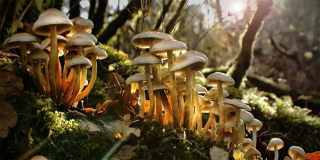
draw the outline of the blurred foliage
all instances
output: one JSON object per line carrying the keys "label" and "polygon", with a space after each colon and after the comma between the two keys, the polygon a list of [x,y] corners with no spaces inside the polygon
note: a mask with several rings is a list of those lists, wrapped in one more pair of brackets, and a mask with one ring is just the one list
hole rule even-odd
{"label": "blurred foliage", "polygon": [[57,111],[55,105],[50,98],[47,98],[43,96],[38,97],[32,92],[26,92],[26,91],[7,100],[16,108],[19,119],[16,126],[11,130],[9,135],[4,144],[5,148],[1,155],[1,159],[12,159],[22,155],[32,148],[37,149],[37,147],[42,147],[38,150],[36,150],[35,154],[41,154],[51,159],[64,159],[69,160],[74,159],[78,160],[96,159],[100,159],[104,154],[112,145],[112,143],[107,135],[99,132],[95,133],[82,129],[74,119],[69,119],[66,113],[60,112]]}
{"label": "blurred foliage", "polygon": [[230,99],[234,98],[238,99],[242,99],[243,95],[243,89],[239,88],[236,88],[230,85],[224,88],[227,92],[228,91],[229,94],[228,98]]}
{"label": "blurred foliage", "polygon": [[249,104],[252,108],[252,112],[255,117],[263,122],[264,126],[260,132],[260,133],[264,133],[260,137],[262,140],[267,142],[273,137],[278,137],[284,139],[285,143],[285,152],[291,145],[298,145],[302,147],[307,152],[313,152],[319,150],[320,142],[320,117],[307,115],[312,111],[306,108],[301,108],[297,106],[293,106],[288,102],[281,99],[270,93],[269,94],[257,91],[256,89],[249,89],[244,92],[244,98]]}

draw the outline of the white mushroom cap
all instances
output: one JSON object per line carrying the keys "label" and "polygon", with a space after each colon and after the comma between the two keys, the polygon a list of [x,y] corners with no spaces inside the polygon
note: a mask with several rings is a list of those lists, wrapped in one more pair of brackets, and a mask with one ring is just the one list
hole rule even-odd
{"label": "white mushroom cap", "polygon": [[132,64],[133,65],[142,66],[148,64],[152,65],[155,64],[161,64],[162,62],[160,58],[156,56],[149,53],[144,53],[133,59]]}
{"label": "white mushroom cap", "polygon": [[208,62],[209,62],[209,60],[206,55],[200,52],[193,50],[189,50],[191,51],[188,51],[185,53],[181,55],[182,57],[182,55],[188,57],[192,57],[196,56],[200,57],[204,59]]}
{"label": "white mushroom cap", "polygon": [[39,15],[38,19],[40,19],[44,17],[48,14],[51,14],[52,13],[57,15],[60,16],[67,18],[69,17],[66,15],[66,14],[55,8],[50,8],[48,9]]}
{"label": "white mushroom cap", "polygon": [[31,54],[29,53],[35,49],[43,49],[39,43],[37,42],[30,42],[32,43],[27,43],[26,46],[28,55],[29,54]]}
{"label": "white mushroom cap", "polygon": [[104,59],[108,57],[108,55],[105,50],[99,48],[95,46],[87,48],[85,48],[84,53],[87,58],[91,56],[92,55],[96,55],[96,59],[100,59],[98,60]]}
{"label": "white mushroom cap", "polygon": [[45,15],[37,20],[34,24],[32,30],[35,33],[39,35],[43,35],[45,36],[50,35],[50,26],[52,25],[56,25],[57,29],[57,35],[66,31],[72,26],[72,22],[66,17],[64,17],[54,13],[49,13]]}
{"label": "white mushroom cap", "polygon": [[152,49],[152,54],[157,54],[155,55],[161,54],[159,55],[166,54],[168,50],[172,50],[174,54],[175,53],[180,53],[182,51],[188,50],[187,49],[186,45],[182,42],[172,39],[165,39],[155,44]]}
{"label": "white mushroom cap", "polygon": [[304,160],[306,159],[306,155],[305,152],[301,147],[297,146],[292,146],[290,147],[288,152],[290,157],[292,158],[296,156],[297,156],[297,160]]}
{"label": "white mushroom cap", "polygon": [[247,110],[251,110],[251,109],[248,105],[244,104],[241,100],[237,99],[225,99],[224,103],[230,104],[241,109]]}
{"label": "white mushroom cap", "polygon": [[254,118],[253,114],[245,110],[241,109],[240,110],[240,117],[243,121],[250,122],[254,119]]}
{"label": "white mushroom cap", "polygon": [[275,147],[276,145],[278,150],[282,148],[283,148],[284,144],[284,142],[279,138],[272,138],[268,144],[267,149],[271,151],[274,151]]}
{"label": "white mushroom cap", "polygon": [[37,37],[32,35],[28,33],[17,33],[13,35],[14,36],[9,37],[5,40],[4,45],[5,47],[10,49],[11,48],[18,48],[19,46],[19,44],[24,43],[38,42],[40,41]]}
{"label": "white mushroom cap", "polygon": [[226,128],[227,127],[231,127],[229,128],[233,127],[236,127],[236,117],[234,116],[230,116],[232,117],[229,117],[225,123]]}
{"label": "white mushroom cap", "polygon": [[49,56],[46,52],[41,49],[35,49],[28,55],[28,59],[31,60],[49,60]]}
{"label": "white mushroom cap", "polygon": [[256,148],[250,147],[244,155],[243,158],[248,159],[250,159],[248,158],[254,156],[261,157],[261,154]]}
{"label": "white mushroom cap", "polygon": [[207,93],[208,91],[205,87],[199,84],[197,84],[195,85],[195,89],[196,89],[198,93]]}
{"label": "white mushroom cap", "polygon": [[244,138],[242,143],[243,143],[244,146],[249,144],[250,145],[251,144],[252,146],[253,142],[250,138]]}
{"label": "white mushroom cap", "polygon": [[78,36],[76,37],[71,37],[68,41],[65,47],[66,49],[71,50],[76,50],[77,48],[77,46],[81,46],[86,47],[94,46],[95,45],[93,41],[85,37]]}
{"label": "white mushroom cap", "polygon": [[190,67],[192,71],[198,71],[204,69],[207,65],[208,62],[204,59],[200,57],[192,57],[184,59],[180,59],[176,58],[178,59],[176,60],[174,65],[172,67],[170,71],[172,72],[184,69],[187,67]]}
{"label": "white mushroom cap", "polygon": [[169,35],[165,33],[160,32],[148,31],[147,32],[143,32],[138,34],[133,37],[131,43],[135,46],[141,48],[149,48],[150,43],[156,43],[161,41],[165,39],[171,39],[173,38]]}
{"label": "white mushroom cap", "polygon": [[[155,83],[154,84],[153,82],[152,87],[154,91],[157,90],[168,90],[168,87],[164,86],[166,85]],[[147,85],[147,84],[144,85],[140,88],[143,90],[148,90]]]}
{"label": "white mushroom cap", "polygon": [[235,84],[235,82],[233,78],[229,76],[228,76],[225,74],[220,72],[216,72],[211,74],[207,77],[207,85],[214,85],[218,82],[216,81],[220,81],[224,84],[227,85],[231,85]]}
{"label": "white mushroom cap", "polygon": [[133,75],[132,75],[126,79],[126,84],[130,84],[136,82],[142,81],[146,81],[146,75],[143,73],[137,73]]}
{"label": "white mushroom cap", "polygon": [[255,127],[257,132],[258,131],[262,128],[263,125],[262,122],[257,119],[254,118],[251,122],[247,123],[247,130],[252,131],[253,131],[254,126]]}
{"label": "white mushroom cap", "polygon": [[76,65],[80,65],[82,69],[82,67],[88,68],[92,66],[90,65],[92,65],[90,60],[87,58],[83,56],[77,55],[75,56],[71,59],[71,60],[67,62],[66,67],[66,68],[70,68],[76,66]]}
{"label": "white mushroom cap", "polygon": [[[213,100],[218,99],[218,89],[216,88],[211,88],[206,94],[205,92],[204,99],[204,100],[208,101],[209,100]],[[227,91],[223,89],[223,97],[225,97],[229,96],[229,95],[228,91]]]}
{"label": "white mushroom cap", "polygon": [[85,31],[81,31],[76,33],[72,36],[72,38],[77,37],[84,37],[89,39],[95,43],[97,43],[98,42],[96,37],[92,34],[89,33]]}
{"label": "white mushroom cap", "polygon": [[41,155],[37,155],[33,157],[29,160],[49,160],[47,158]]}
{"label": "white mushroom cap", "polygon": [[[57,39],[58,49],[63,49],[66,43],[67,43],[67,39],[64,37],[60,35],[57,35]],[[44,49],[48,47],[51,43],[51,39],[52,38],[48,37],[46,39],[41,42],[41,48]]]}

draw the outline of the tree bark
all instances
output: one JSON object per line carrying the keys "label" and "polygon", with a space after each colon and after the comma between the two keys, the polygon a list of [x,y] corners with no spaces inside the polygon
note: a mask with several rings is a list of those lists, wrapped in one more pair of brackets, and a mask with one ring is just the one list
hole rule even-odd
{"label": "tree bark", "polygon": [[136,13],[137,15],[138,9],[139,7],[140,9],[140,1],[136,0],[131,0],[127,7],[122,10],[119,14],[118,17],[111,22],[110,22],[108,26],[102,33],[98,38],[98,41],[102,43],[107,43],[109,39],[111,39],[116,33],[119,28],[122,27],[127,20],[131,20]]}
{"label": "tree bark", "polygon": [[158,30],[160,28],[161,24],[162,22],[163,24],[164,18],[165,16],[167,12],[168,12],[171,5],[173,1],[174,0],[168,0],[170,1],[166,3],[168,4],[165,4],[165,0],[163,0],[163,10],[161,15],[158,19],[155,27],[155,30]]}
{"label": "tree bark", "polygon": [[95,13],[96,0],[90,0],[90,8],[89,9],[88,18],[92,20]]}
{"label": "tree bark", "polygon": [[108,4],[108,0],[101,0],[97,3],[99,3],[98,6],[97,10],[92,19],[92,20],[94,24],[94,28],[92,30],[92,34],[95,35],[99,33],[99,32],[103,27],[105,15],[106,9]]}
{"label": "tree bark", "polygon": [[70,0],[70,13],[69,17],[70,19],[80,16],[80,3],[78,1],[80,0]]}
{"label": "tree bark", "polygon": [[248,70],[252,63],[252,60],[254,56],[253,52],[254,48],[255,39],[259,33],[259,30],[262,28],[263,24],[263,18],[268,15],[269,12],[273,4],[272,0],[259,0],[258,3],[258,7],[256,12],[253,16],[251,20],[251,22],[247,30],[245,30],[242,38],[240,42],[241,44],[240,50],[236,57],[235,58],[231,67],[228,72],[233,78],[235,81],[235,87],[239,87],[242,81],[242,80],[246,75],[247,70]]}
{"label": "tree bark", "polygon": [[180,3],[179,7],[175,14],[171,19],[165,29],[165,32],[169,34],[171,34],[174,30],[174,29],[176,26],[179,20],[182,13],[182,11],[185,6],[187,2],[187,0],[182,0]]}

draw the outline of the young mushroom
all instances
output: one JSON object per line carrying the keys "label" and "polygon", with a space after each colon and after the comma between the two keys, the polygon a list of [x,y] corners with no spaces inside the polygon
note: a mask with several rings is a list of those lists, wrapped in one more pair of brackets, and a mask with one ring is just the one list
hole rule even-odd
{"label": "young mushroom", "polygon": [[126,84],[136,83],[138,84],[139,92],[139,99],[140,97],[139,103],[140,101],[139,106],[140,106],[139,109],[139,116],[144,117],[144,113],[145,99],[145,93],[143,89],[142,91],[143,82],[146,81],[146,75],[142,73],[137,73],[131,76],[126,79]]}
{"label": "young mushroom", "polygon": [[64,13],[56,9],[50,9],[40,14],[38,19],[34,24],[32,30],[35,33],[39,35],[48,36],[48,34],[51,38],[51,43],[50,47],[51,47],[50,53],[49,68],[50,76],[49,74],[50,90],[51,97],[55,102],[57,99],[57,91],[56,68],[56,64],[58,59],[58,55],[57,50],[58,52],[57,41],[57,35],[66,31],[72,26],[72,23]]}
{"label": "young mushroom", "polygon": [[219,72],[217,72],[210,74],[207,78],[207,85],[217,85],[218,92],[219,110],[219,131],[217,139],[218,143],[219,142],[223,139],[223,135],[225,128],[224,130],[225,113],[223,105],[224,104],[223,100],[222,85],[232,85],[235,83],[232,77],[231,77]]}
{"label": "young mushroom", "polygon": [[256,148],[250,147],[244,155],[243,158],[249,160],[254,160],[255,158],[253,157],[261,157],[261,154]]}
{"label": "young mushroom", "polygon": [[[151,50],[152,50],[152,53],[158,55],[156,54],[164,52],[167,54],[168,62],[168,70],[170,70],[174,64],[174,53],[180,53],[181,51],[185,51],[187,48],[185,44],[179,41],[178,41],[171,39],[165,39],[160,42],[156,43]],[[175,74],[174,72],[170,72],[169,74],[170,86],[170,91],[171,99],[173,114],[173,122],[175,127],[179,127],[179,120],[178,99],[176,88],[175,79]]]}
{"label": "young mushroom", "polygon": [[289,149],[288,154],[289,152],[289,156],[293,159],[291,160],[305,160],[306,158],[306,154],[305,152],[301,147],[297,146],[291,146]]}
{"label": "young mushroom", "polygon": [[247,124],[247,130],[252,131],[253,147],[254,148],[256,148],[257,140],[257,131],[259,131],[262,127],[263,126],[262,122],[257,119],[252,119],[254,120],[248,123]]}
{"label": "young mushroom", "polygon": [[275,156],[274,159],[274,160],[278,160],[279,159],[279,155],[278,150],[282,148],[283,148],[284,144],[284,143],[281,139],[277,138],[272,138],[269,143],[267,147],[267,150],[274,151]]}

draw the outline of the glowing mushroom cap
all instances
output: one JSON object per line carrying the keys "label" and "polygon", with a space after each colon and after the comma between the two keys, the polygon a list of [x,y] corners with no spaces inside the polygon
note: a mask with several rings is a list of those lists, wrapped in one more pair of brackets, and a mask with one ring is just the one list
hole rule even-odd
{"label": "glowing mushroom cap", "polygon": [[175,71],[182,70],[188,67],[190,67],[192,71],[198,71],[203,69],[207,66],[208,62],[204,59],[200,57],[194,56],[196,57],[192,57],[184,59],[179,59],[177,58],[174,65],[172,67],[170,71],[172,72]]}
{"label": "glowing mushroom cap", "polygon": [[46,36],[51,34],[50,30],[50,26],[54,25],[56,26],[57,34],[60,34],[66,31],[72,26],[72,22],[66,17],[53,13],[49,13],[45,15],[37,20],[34,24],[32,30],[35,33],[39,35],[43,35]]}
{"label": "glowing mushroom cap", "polygon": [[305,152],[301,147],[297,146],[292,146],[290,147],[288,152],[290,157],[292,158],[296,156],[298,158],[295,160],[304,160],[306,159],[306,155]]}
{"label": "glowing mushroom cap", "polygon": [[272,138],[268,144],[267,149],[271,151],[274,151],[275,149],[275,145],[278,151],[280,149],[283,148],[284,144],[284,142],[279,138]]}
{"label": "glowing mushroom cap", "polygon": [[252,131],[253,131],[254,127],[256,130],[257,131],[259,131],[262,127],[263,126],[262,122],[257,119],[254,118],[251,122],[247,123],[247,130]]}
{"label": "glowing mushroom cap", "polygon": [[29,160],[49,160],[47,158],[41,155],[37,155],[33,157]]}
{"label": "glowing mushroom cap", "polygon": [[[211,88],[206,94],[205,92],[204,99],[205,101],[206,99],[206,101],[218,99],[218,89],[216,88]],[[223,97],[225,97],[229,96],[229,95],[228,91],[227,91],[223,89]]]}
{"label": "glowing mushroom cap", "polygon": [[133,59],[132,64],[133,65],[142,66],[148,64],[152,65],[155,64],[161,64],[162,62],[160,58],[156,56],[149,53],[144,53]]}
{"label": "glowing mushroom cap", "polygon": [[84,68],[88,68],[92,66],[90,65],[92,65],[90,60],[87,58],[83,56],[77,55],[75,56],[70,60],[67,62],[66,67],[66,68],[70,68],[76,66],[76,65],[80,65],[82,69],[84,66]]}
{"label": "glowing mushroom cap", "polygon": [[198,95],[199,102],[199,106],[200,105],[213,104],[211,103],[213,102],[209,101],[204,100],[204,96],[200,95]]}
{"label": "glowing mushroom cap", "polygon": [[[57,35],[57,41],[58,49],[64,49],[65,44],[66,46],[67,41],[68,40],[64,37],[60,35]],[[51,39],[52,38],[48,37],[46,39],[41,42],[41,46],[43,50],[44,49],[48,47],[49,47],[49,46],[51,43]],[[50,50],[49,48],[48,50]]]}
{"label": "glowing mushroom cap", "polygon": [[68,41],[65,47],[67,49],[72,50],[76,50],[78,46],[87,47],[93,46],[95,45],[93,41],[85,37],[78,36],[76,37],[71,37]]}
{"label": "glowing mushroom cap", "polygon": [[196,83],[195,88],[198,93],[207,93],[208,91],[205,87],[199,84],[197,84]]}
{"label": "glowing mushroom cap", "polygon": [[46,52],[41,49],[35,49],[28,55],[28,59],[31,60],[49,60],[49,56]]}
{"label": "glowing mushroom cap", "polygon": [[171,39],[173,38],[169,35],[165,33],[160,32],[148,31],[147,32],[143,32],[136,35],[132,38],[131,43],[135,46],[141,48],[149,48],[149,46],[152,42],[154,44],[161,41],[165,39]]}
{"label": "glowing mushroom cap", "polygon": [[66,14],[55,8],[50,8],[40,14],[38,18],[39,19],[43,18],[44,17],[48,14],[55,14],[59,16],[61,16],[67,18],[69,17],[66,15]]}
{"label": "glowing mushroom cap", "polygon": [[97,43],[98,42],[96,37],[92,34],[89,33],[85,31],[81,31],[76,33],[71,37],[84,37],[89,39],[95,43]]}
{"label": "glowing mushroom cap", "polygon": [[194,50],[190,50],[188,51],[181,55],[181,56],[192,57],[196,56],[200,57],[204,59],[208,62],[209,62],[209,60],[206,55],[200,52]]}
{"label": "glowing mushroom cap", "polygon": [[225,74],[220,72],[216,72],[211,74],[207,77],[207,85],[214,85],[219,81],[223,83],[221,84],[227,85],[231,85],[235,84],[235,82],[233,78],[229,76],[228,76]]}
{"label": "glowing mushroom cap", "polygon": [[250,158],[248,157],[256,156],[257,157],[261,157],[261,154],[256,148],[250,147],[244,155],[243,158],[248,159]]}
{"label": "glowing mushroom cap", "polygon": [[242,145],[252,145],[253,143],[253,141],[249,138],[244,138],[242,143],[244,144]]}
{"label": "glowing mushroom cap", "polygon": [[250,106],[247,105],[240,100],[238,99],[225,99],[224,103],[226,103],[232,105],[241,109],[247,110],[251,110]]}
{"label": "glowing mushroom cap", "polygon": [[173,51],[173,53],[180,53],[182,51],[188,50],[187,49],[186,45],[182,42],[172,39],[165,39],[155,44],[152,49],[152,54],[160,55],[164,54],[166,55],[168,50]]}
{"label": "glowing mushroom cap", "polygon": [[229,117],[225,123],[226,128],[227,127],[231,127],[229,128],[233,127],[236,127],[236,117],[234,116],[230,116],[232,117]]}
{"label": "glowing mushroom cap", "polygon": [[[166,85],[155,83],[154,84],[153,82],[152,87],[154,91],[157,90],[166,90],[169,88],[165,86]],[[143,90],[148,90],[147,85],[147,84],[144,85],[140,88]]]}
{"label": "glowing mushroom cap", "polygon": [[126,79],[126,84],[130,84],[135,82],[146,81],[146,75],[143,73],[137,73],[133,75],[132,75]]}
{"label": "glowing mushroom cap", "polygon": [[241,109],[240,110],[240,117],[243,121],[250,122],[254,119],[254,116],[252,115],[253,114],[245,110]]}
{"label": "glowing mushroom cap", "polygon": [[12,36],[6,39],[4,43],[4,46],[9,49],[12,48],[18,48],[21,43],[28,43],[35,42],[39,42],[39,39],[35,36],[32,35],[28,33],[17,33]]}
{"label": "glowing mushroom cap", "polygon": [[31,54],[29,53],[35,49],[43,49],[39,43],[37,42],[30,42],[32,43],[27,43],[26,46],[28,55],[29,54]]}
{"label": "glowing mushroom cap", "polygon": [[104,59],[108,57],[108,55],[106,51],[95,46],[92,47],[88,48],[87,47],[84,51],[84,53],[86,57],[92,57],[90,56],[95,55],[97,60],[98,58],[99,60]]}

